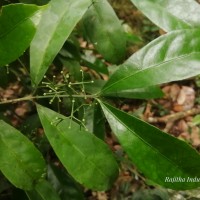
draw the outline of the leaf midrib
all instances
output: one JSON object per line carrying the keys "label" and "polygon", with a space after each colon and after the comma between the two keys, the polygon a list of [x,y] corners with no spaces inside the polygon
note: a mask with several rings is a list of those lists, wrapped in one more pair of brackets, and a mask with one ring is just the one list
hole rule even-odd
{"label": "leaf midrib", "polygon": [[[75,145],[70,142],[72,141],[70,141],[66,138],[64,132],[63,134],[63,130],[62,132],[57,126],[55,128],[60,132],[63,137],[76,151],[81,154],[82,157],[87,158],[89,157],[87,156]],[[107,175],[102,172],[104,171],[99,170],[99,169],[95,163],[90,160],[87,159],[87,163],[88,162],[95,167],[96,170],[99,171],[100,175],[101,173],[107,180]],[[48,117],[43,111],[43,115],[47,118],[49,122],[51,121],[49,117],[48,119]]]}
{"label": "leaf midrib", "polygon": [[[47,52],[48,47],[49,49],[49,45],[53,39],[53,37],[55,34],[58,26],[59,27],[61,23],[61,20],[62,22],[64,17],[65,19],[65,13],[69,10],[71,9],[69,8],[74,6],[70,4],[69,5],[67,8],[67,11],[65,8],[64,10],[61,14],[58,21],[56,22],[58,22],[56,26],[52,29],[53,31],[53,32],[49,37],[45,45],[44,52],[45,52],[41,58],[39,62],[40,64],[37,66],[42,66],[40,65],[44,63],[44,57],[45,59]],[[39,75],[41,68],[38,69],[37,67],[37,73],[36,71],[35,79],[34,81],[37,83],[39,81],[35,81],[35,80],[39,80],[38,79],[37,77],[41,77]],[[52,5],[50,3],[50,6],[49,10],[45,11],[47,12],[51,12]],[[66,34],[65,39],[66,37],[66,41],[69,36],[71,32],[70,30],[70,33]],[[72,31],[73,29],[74,28],[76,24],[73,26]]]}
{"label": "leaf midrib", "polygon": [[[114,86],[115,85],[120,84],[118,83],[122,82],[127,79],[131,78],[133,76],[137,75],[138,73],[147,71],[153,68],[157,68],[163,65],[164,64],[176,61],[177,60],[179,60],[183,58],[191,56],[196,54],[200,54],[200,50],[199,52],[193,52],[189,54],[182,55],[175,58],[170,59],[166,61],[164,61],[158,64],[152,65],[147,68],[143,69],[141,65],[140,68],[140,69],[136,71],[134,71],[134,74],[129,75],[113,83],[110,86],[106,87],[106,86],[101,90],[101,94],[102,93],[108,90]],[[136,89],[135,87],[131,89]],[[108,80],[108,82],[107,85],[109,82]],[[126,66],[125,64],[124,66]],[[123,68],[123,65],[122,66]]]}
{"label": "leaf midrib", "polygon": [[[28,16],[25,18],[24,18],[16,23],[11,29],[5,32],[0,35],[0,40],[6,35],[13,31],[20,25],[24,22],[28,21],[29,19],[31,22],[31,19],[30,18],[34,16],[35,15],[37,15],[35,14],[41,10],[39,9],[36,10]],[[33,22],[32,22],[33,26],[35,26]]]}
{"label": "leaf midrib", "polygon": [[[46,42],[44,50],[45,53],[44,53],[39,62],[41,64],[37,65],[40,66],[44,61],[45,56],[46,58],[46,53],[49,46],[49,44],[52,40],[52,38],[55,34],[56,31],[55,31],[60,24],[60,21],[62,21],[63,18],[66,11],[62,11],[64,12],[59,16],[61,16],[58,21],[59,23],[57,23],[57,27],[56,25],[52,30],[53,30],[53,33],[51,34]],[[36,68],[37,70],[35,78],[35,80],[39,79],[36,77],[41,77],[39,76],[40,68]],[[49,3],[49,8],[47,8],[46,12],[49,12],[47,13],[51,12],[51,9],[52,7]],[[35,82],[37,82],[36,80]]]}
{"label": "leaf midrib", "polygon": [[176,167],[182,172],[186,174],[188,174],[188,172],[184,170],[187,170],[183,168],[182,168],[178,165],[176,163],[175,164],[173,160],[171,160],[167,157],[154,147],[150,144],[147,142],[134,131],[133,131],[124,123],[114,114],[110,111],[109,107],[107,110],[106,104],[107,103],[101,102],[102,105],[103,103],[105,108],[106,106],[106,110],[110,113],[111,117],[113,114],[117,120],[125,127],[126,127],[126,129],[132,133],[139,139],[147,146],[151,148],[152,148],[152,150],[160,155],[166,160]]}
{"label": "leaf midrib", "polygon": [[[26,166],[28,165],[24,165],[24,163],[18,158],[18,154],[15,153],[9,145],[7,145],[3,138],[1,134],[0,133],[0,137],[2,142],[5,146],[5,148],[6,146],[9,151],[10,149],[10,151],[13,156],[18,162],[19,166],[22,166],[22,171],[26,173],[30,178],[31,180],[35,180],[35,178],[31,175],[33,174],[29,174],[29,171],[31,170],[26,169]],[[33,181],[32,184],[33,186]]]}

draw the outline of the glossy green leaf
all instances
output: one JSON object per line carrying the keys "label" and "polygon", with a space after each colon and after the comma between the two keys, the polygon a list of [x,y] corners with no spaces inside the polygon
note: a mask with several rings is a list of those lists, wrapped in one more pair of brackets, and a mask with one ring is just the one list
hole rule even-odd
{"label": "glossy green leaf", "polygon": [[[191,178],[200,178],[200,173],[199,169],[200,163],[200,156],[198,152],[192,148],[186,143],[174,137],[163,132],[157,128],[142,121],[137,118],[119,110],[106,103],[101,102],[101,106],[113,132],[130,158],[141,172],[148,178],[156,183],[168,188],[179,190],[184,190],[199,187],[200,185],[200,181],[189,181],[188,177]],[[182,181],[172,181],[179,177]]]}
{"label": "glossy green leaf", "polygon": [[136,7],[141,11],[153,22],[164,30],[168,32],[169,31],[180,29],[190,28],[195,27],[200,27],[200,5],[194,0],[143,0],[137,1],[139,0],[131,0]]}
{"label": "glossy green leaf", "polygon": [[17,4],[11,4],[6,6],[2,7],[0,15],[0,66],[3,66],[8,64],[14,61],[15,60],[24,53],[24,52],[28,47],[35,33],[36,29],[33,19],[34,15],[36,15],[40,8],[41,7],[39,7],[35,5]]}
{"label": "glossy green leaf", "polygon": [[159,87],[155,86],[149,86],[151,87],[144,88],[140,88],[124,90],[120,90],[112,93],[105,94],[104,96],[115,97],[125,98],[144,99],[148,99],[159,98],[163,97],[163,93],[161,89]]}
{"label": "glossy green leaf", "polygon": [[118,174],[118,168],[115,160],[112,153],[108,147],[104,142],[97,138],[92,134],[84,130],[84,128],[79,125],[71,120],[47,108],[37,105],[38,112],[47,137],[50,143],[56,154],[71,176],[80,183],[89,188],[97,190],[106,190],[111,187]]}
{"label": "glossy green leaf", "polygon": [[124,90],[139,88],[143,88],[163,83],[185,79],[200,74],[200,30],[198,29],[188,29],[186,30],[174,31],[167,34],[156,39],[134,54],[117,70],[113,74],[110,79],[104,86],[102,91],[103,95]]}
{"label": "glossy green leaf", "polygon": [[56,192],[52,186],[48,181],[44,180],[43,180],[39,182],[36,186],[34,190],[26,192],[27,196],[28,196],[29,200],[61,200],[59,196]]}
{"label": "glossy green leaf", "polygon": [[121,62],[124,58],[125,53],[126,49],[126,45],[125,34],[119,20],[116,15],[113,9],[107,0],[101,0],[99,1],[94,1],[94,3],[90,7],[87,12],[84,16],[83,21],[84,28],[86,33],[86,35],[91,41],[94,45],[97,50],[102,54],[105,59],[113,63],[117,63]]}
{"label": "glossy green leaf", "polygon": [[76,0],[78,1],[70,0],[51,0],[47,8],[43,14],[36,33],[34,38],[31,44],[30,51],[30,67],[32,82],[33,84],[38,85],[42,79],[48,68],[70,34],[73,30],[77,23],[85,13],[91,3],[91,0]]}
{"label": "glossy green leaf", "polygon": [[17,130],[3,121],[0,121],[0,153],[1,151],[0,158],[0,169],[5,176],[11,183],[17,187],[25,190],[29,190],[33,189],[36,183],[44,176],[45,170],[45,162],[41,154],[28,139]]}
{"label": "glossy green leaf", "polygon": [[49,181],[57,192],[62,200],[83,200],[85,199],[83,193],[80,188],[78,184],[73,180],[72,179],[62,168],[59,168],[53,165],[49,165],[48,168],[48,179]]}

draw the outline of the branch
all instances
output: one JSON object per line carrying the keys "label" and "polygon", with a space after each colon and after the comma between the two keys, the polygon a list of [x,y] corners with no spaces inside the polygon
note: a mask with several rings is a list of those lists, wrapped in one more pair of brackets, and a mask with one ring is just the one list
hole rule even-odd
{"label": "branch", "polygon": [[197,115],[195,114],[200,114],[200,107],[196,108],[194,108],[190,110],[185,111],[172,114],[161,117],[153,118],[154,117],[150,117],[146,120],[150,123],[164,123],[173,122],[186,117],[188,116]]}
{"label": "branch", "polygon": [[[20,98],[7,100],[2,100],[0,101],[0,105],[4,104],[15,103],[22,101],[33,101],[34,99],[38,99],[53,98],[56,96],[54,95],[50,95],[40,96],[36,96],[28,95],[28,96]],[[96,96],[94,95],[56,95],[60,98],[70,98],[68,97],[77,98],[96,98]]]}

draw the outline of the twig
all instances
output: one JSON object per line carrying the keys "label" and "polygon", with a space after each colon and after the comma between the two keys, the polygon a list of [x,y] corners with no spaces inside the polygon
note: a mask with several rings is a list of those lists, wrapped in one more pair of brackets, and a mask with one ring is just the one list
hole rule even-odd
{"label": "twig", "polygon": [[[52,98],[56,95],[50,95],[40,96],[36,96],[28,95],[28,96],[20,98],[7,100],[0,100],[0,105],[3,104],[16,103],[22,101],[33,101],[35,99],[43,99],[48,98]],[[96,96],[94,95],[59,95],[60,98],[66,98],[70,97],[77,98],[96,98]]]}
{"label": "twig", "polygon": [[164,123],[173,122],[186,117],[189,116],[193,115],[200,114],[200,107],[196,108],[194,108],[190,110],[185,111],[172,114],[161,117],[153,118],[155,117],[150,117],[146,120],[150,123]]}

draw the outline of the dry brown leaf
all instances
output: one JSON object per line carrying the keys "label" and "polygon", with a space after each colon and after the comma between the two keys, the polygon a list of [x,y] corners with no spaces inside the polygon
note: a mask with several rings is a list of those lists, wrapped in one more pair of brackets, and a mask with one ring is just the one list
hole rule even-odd
{"label": "dry brown leaf", "polygon": [[184,121],[186,120],[181,119],[183,120],[181,120],[177,123],[177,127],[180,132],[187,132],[188,130],[188,124]]}
{"label": "dry brown leaf", "polygon": [[177,98],[177,103],[184,106],[184,110],[188,110],[192,108],[194,105],[195,96],[195,92],[193,88],[187,86],[183,86],[181,89],[179,94]]}
{"label": "dry brown leaf", "polygon": [[100,200],[108,200],[108,197],[106,193],[104,192],[97,192],[97,199]]}
{"label": "dry brown leaf", "polygon": [[179,93],[176,100],[173,105],[173,110],[176,112],[186,111],[192,109],[194,105],[195,101],[195,92],[193,88],[186,86],[182,86],[180,91],[179,92]]}
{"label": "dry brown leaf", "polygon": [[184,132],[180,134],[179,137],[181,139],[188,141],[190,140],[190,136],[188,132]]}
{"label": "dry brown leaf", "polygon": [[165,95],[164,99],[160,100],[159,102],[163,107],[174,111],[177,112],[185,111],[190,109],[193,108],[195,100],[195,92],[193,88],[192,87],[184,86],[181,87],[177,84],[171,84],[173,85],[168,85],[162,88],[162,92],[163,91]]}
{"label": "dry brown leaf", "polygon": [[130,105],[126,104],[124,104],[123,106],[122,104],[121,110],[125,111],[129,111],[130,109]]}
{"label": "dry brown leaf", "polygon": [[192,145],[196,146],[200,145],[200,131],[199,127],[196,126],[192,127],[191,135],[190,133]]}
{"label": "dry brown leaf", "polygon": [[172,86],[171,84],[170,91],[169,95],[171,99],[173,102],[176,101],[181,89],[179,88],[181,87],[176,84],[173,84]]}
{"label": "dry brown leaf", "polygon": [[168,85],[164,87],[163,86],[162,90],[165,96],[163,97],[165,98],[169,98],[169,95],[171,86],[169,85]]}
{"label": "dry brown leaf", "polygon": [[26,113],[30,112],[31,109],[29,104],[27,103],[29,102],[24,102],[20,105],[18,105],[20,106],[16,108],[15,111],[16,114],[21,117],[25,117]]}
{"label": "dry brown leaf", "polygon": [[175,103],[173,105],[173,109],[172,107],[173,111],[178,112],[182,112],[183,110],[183,105],[182,105]]}

